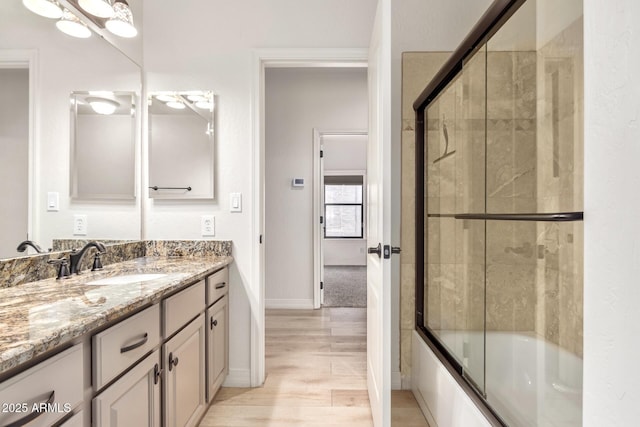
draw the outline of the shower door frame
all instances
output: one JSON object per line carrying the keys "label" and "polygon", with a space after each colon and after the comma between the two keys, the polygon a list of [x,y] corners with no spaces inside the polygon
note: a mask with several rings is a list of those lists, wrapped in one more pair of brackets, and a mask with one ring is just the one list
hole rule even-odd
{"label": "shower door frame", "polygon": [[489,40],[527,0],[494,0],[488,9],[414,102],[416,150],[415,155],[416,188],[415,219],[415,251],[416,255],[415,314],[416,331],[482,413],[493,426],[508,426],[488,403],[485,394],[472,378],[466,375],[464,368],[428,327],[424,326],[425,312],[425,286],[427,275],[425,264],[425,216],[473,220],[486,220],[519,221],[550,221],[555,222],[583,220],[583,212],[512,214],[467,213],[461,214],[426,214],[424,201],[427,194],[425,186],[425,163],[426,141],[425,132],[427,107],[435,100],[462,71],[466,61],[487,44]]}

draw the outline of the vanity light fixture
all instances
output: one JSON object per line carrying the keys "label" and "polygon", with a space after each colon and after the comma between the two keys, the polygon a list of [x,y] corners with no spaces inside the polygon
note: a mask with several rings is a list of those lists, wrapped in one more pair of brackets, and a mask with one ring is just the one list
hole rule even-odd
{"label": "vanity light fixture", "polygon": [[180,101],[174,100],[171,101],[166,103],[167,106],[174,109],[183,109],[186,107],[184,103]]}
{"label": "vanity light fixture", "polygon": [[114,113],[117,107],[121,106],[119,103],[113,100],[105,98],[97,97],[87,97],[86,100],[90,105],[95,112],[102,115],[109,115]]}
{"label": "vanity light fixture", "polygon": [[87,25],[80,21],[80,19],[72,13],[69,10],[65,9],[62,16],[59,21],[56,22],[56,27],[64,33],[73,37],[80,38],[87,38],[91,36],[91,30],[87,26]]}
{"label": "vanity light fixture", "polygon": [[79,0],[78,3],[81,8],[87,12],[95,16],[103,18],[110,18],[114,16],[115,11],[112,5],[113,1],[111,0]]}
{"label": "vanity light fixture", "polygon": [[188,96],[187,94],[187,99],[192,102],[206,101],[207,99],[205,96],[196,94],[189,94]]}
{"label": "vanity light fixture", "polygon": [[54,0],[22,0],[23,5],[28,9],[34,13],[47,18],[58,19],[63,16],[63,11],[59,4]]}
{"label": "vanity light fixture", "polygon": [[113,6],[114,14],[105,24],[106,28],[112,33],[118,36],[126,38],[131,38],[137,36],[137,30],[134,25],[132,13],[126,0],[115,0]]}
{"label": "vanity light fixture", "polygon": [[158,94],[160,95],[155,95],[155,98],[160,101],[165,103],[170,102],[176,101],[176,97],[171,95],[163,94]]}
{"label": "vanity light fixture", "polygon": [[211,111],[213,111],[213,102],[205,99],[205,100],[195,102],[195,104],[194,104],[197,108],[204,109]]}

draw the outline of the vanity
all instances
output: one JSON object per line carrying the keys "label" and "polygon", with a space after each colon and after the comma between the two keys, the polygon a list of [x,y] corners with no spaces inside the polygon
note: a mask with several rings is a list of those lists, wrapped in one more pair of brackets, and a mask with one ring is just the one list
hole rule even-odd
{"label": "vanity", "polygon": [[196,426],[228,373],[228,266],[232,261],[231,256],[172,257],[146,256],[106,266],[101,272],[85,271],[68,279],[46,279],[0,290],[0,425],[19,426],[30,420],[29,426]]}

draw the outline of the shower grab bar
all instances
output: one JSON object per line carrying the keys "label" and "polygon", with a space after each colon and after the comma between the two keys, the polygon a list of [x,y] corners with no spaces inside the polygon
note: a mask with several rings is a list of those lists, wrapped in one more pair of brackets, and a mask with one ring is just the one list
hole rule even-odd
{"label": "shower grab bar", "polygon": [[429,214],[426,216],[437,218],[437,217],[461,219],[466,220],[492,220],[515,221],[535,221],[558,222],[581,221],[583,220],[584,212],[564,212],[562,213],[521,213],[499,214],[486,213],[450,214]]}

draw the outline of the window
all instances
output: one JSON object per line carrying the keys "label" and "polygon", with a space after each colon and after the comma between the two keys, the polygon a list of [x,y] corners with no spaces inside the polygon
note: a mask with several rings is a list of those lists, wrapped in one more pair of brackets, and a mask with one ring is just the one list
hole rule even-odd
{"label": "window", "polygon": [[324,196],[325,226],[325,238],[363,238],[363,176],[325,176]]}

